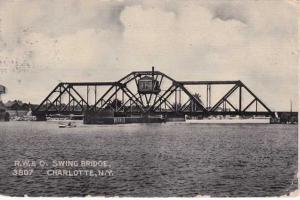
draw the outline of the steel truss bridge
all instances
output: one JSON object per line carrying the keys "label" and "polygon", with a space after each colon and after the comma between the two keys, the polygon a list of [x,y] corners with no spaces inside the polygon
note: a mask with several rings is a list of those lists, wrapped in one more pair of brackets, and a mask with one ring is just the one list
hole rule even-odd
{"label": "steel truss bridge", "polygon": [[[240,81],[177,81],[162,72],[161,71],[135,71],[130,73],[116,82],[62,82],[57,85],[33,112],[33,115],[40,117],[55,115],[82,115],[86,112],[110,111],[115,113],[115,116],[122,116],[162,114],[171,117],[177,117],[188,115],[192,116],[231,115],[253,116],[257,115],[268,116],[274,116],[274,114],[245,84]],[[160,90],[158,93],[144,94],[138,91],[138,81],[145,76],[151,77],[159,84]],[[224,88],[218,91],[219,96],[215,94],[215,88],[220,86]]]}

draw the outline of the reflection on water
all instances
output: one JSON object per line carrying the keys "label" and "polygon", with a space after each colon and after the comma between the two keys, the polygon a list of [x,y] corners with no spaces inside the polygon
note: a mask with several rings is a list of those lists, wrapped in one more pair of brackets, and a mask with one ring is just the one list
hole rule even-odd
{"label": "reflection on water", "polygon": [[[103,126],[79,124],[76,128],[58,129],[58,122],[9,122],[0,124],[0,194],[16,196],[27,194],[31,196],[83,196],[87,195],[126,196],[161,196],[195,196],[200,195],[223,196],[272,196],[285,195],[297,188],[297,126],[289,125],[232,125],[178,124],[174,123],[160,124],[144,124],[108,125]],[[25,176],[19,177],[11,175],[14,168],[14,161],[19,159],[45,160],[49,161],[54,160],[106,160],[110,162],[114,171],[114,176],[108,177],[55,177],[45,176],[38,168],[33,176]]]}

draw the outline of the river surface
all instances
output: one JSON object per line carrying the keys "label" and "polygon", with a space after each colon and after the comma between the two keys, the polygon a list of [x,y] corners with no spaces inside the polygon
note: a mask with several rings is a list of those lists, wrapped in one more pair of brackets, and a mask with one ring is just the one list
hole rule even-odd
{"label": "river surface", "polygon": [[[212,196],[221,197],[229,196],[238,197],[253,196],[273,196],[286,195],[297,189],[297,177],[298,135],[296,125],[279,125],[259,124],[255,125],[231,124],[224,125],[210,124],[191,124],[177,123],[155,124],[99,125],[84,125],[77,121],[77,128],[58,128],[58,122],[2,122],[0,126],[0,194],[14,196],[87,196],[133,196],[137,197]],[[107,161],[114,175],[106,176],[55,176],[47,174],[49,169],[66,169],[62,167],[53,166],[53,161]],[[22,161],[27,160],[47,163],[47,166],[16,166],[15,161]],[[30,169],[34,172],[30,175],[14,175],[16,169]],[[75,169],[70,165],[67,169]]]}

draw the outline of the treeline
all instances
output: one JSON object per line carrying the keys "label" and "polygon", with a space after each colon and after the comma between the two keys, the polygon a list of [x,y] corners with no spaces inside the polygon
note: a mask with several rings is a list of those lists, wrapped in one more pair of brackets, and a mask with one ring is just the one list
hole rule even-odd
{"label": "treeline", "polygon": [[10,100],[6,102],[6,103],[2,101],[0,101],[0,108],[4,108],[8,110],[32,110],[36,108],[38,106],[29,102],[30,103],[25,103],[19,100],[14,100],[12,101]]}

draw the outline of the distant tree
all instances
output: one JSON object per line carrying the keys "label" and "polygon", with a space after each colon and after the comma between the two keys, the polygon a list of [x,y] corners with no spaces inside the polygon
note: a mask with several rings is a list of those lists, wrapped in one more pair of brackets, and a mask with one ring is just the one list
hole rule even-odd
{"label": "distant tree", "polygon": [[200,102],[200,104],[204,106],[204,104],[201,99],[201,95],[199,93],[195,93],[193,96]]}
{"label": "distant tree", "polygon": [[122,102],[120,100],[116,99],[115,98],[112,102],[107,104],[106,109],[114,108],[115,110],[116,106],[118,108],[122,106]]}
{"label": "distant tree", "polygon": [[181,105],[181,103],[174,103],[171,105],[175,108],[180,109]]}
{"label": "distant tree", "polygon": [[[201,107],[193,101],[191,101],[190,106],[193,111],[200,110],[201,110]],[[193,96],[204,108],[204,105],[201,99],[201,95],[199,93],[195,93]]]}

